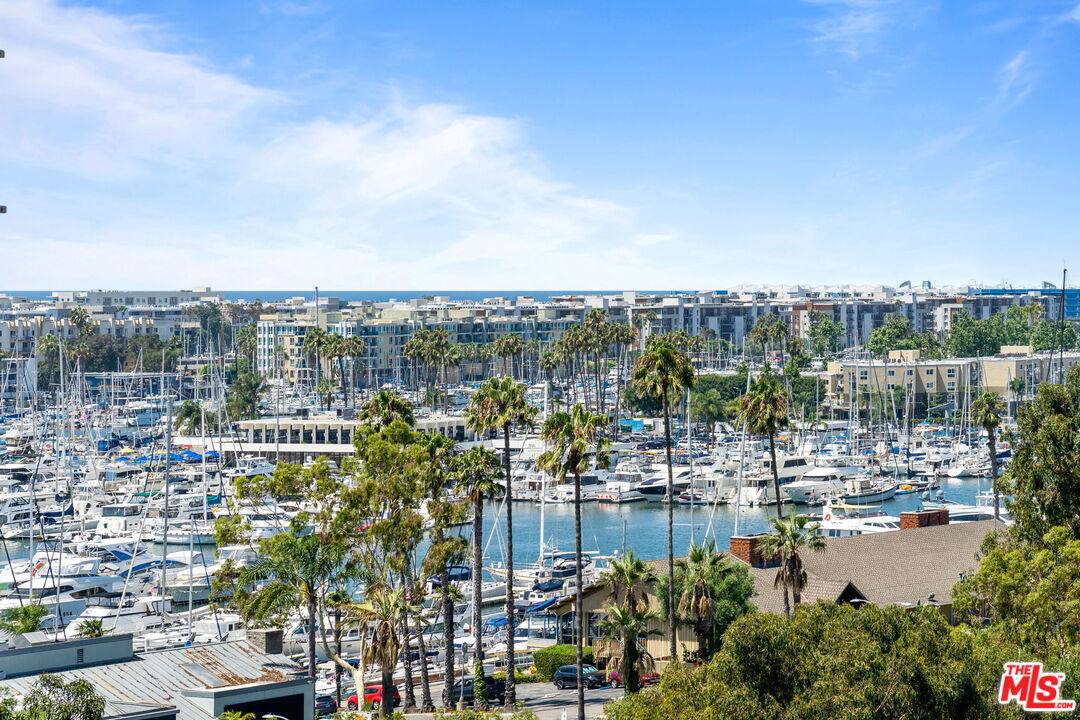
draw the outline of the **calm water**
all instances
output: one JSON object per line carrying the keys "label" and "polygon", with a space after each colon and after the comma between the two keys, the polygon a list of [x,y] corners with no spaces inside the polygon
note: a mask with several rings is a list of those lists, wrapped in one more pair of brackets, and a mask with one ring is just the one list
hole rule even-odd
{"label": "calm water", "polygon": [[[606,555],[632,548],[638,556],[648,560],[666,557],[666,507],[659,503],[640,502],[622,505],[601,504],[591,502],[582,505],[582,540],[584,549]],[[700,544],[705,538],[714,539],[719,550],[727,549],[735,524],[735,507],[725,505],[716,507],[714,515],[710,507],[693,507],[678,505],[674,508],[674,538],[676,555],[685,555],[691,539],[691,517],[694,525],[694,537]],[[535,562],[539,553],[541,506],[537,503],[514,503],[514,524],[515,562],[520,563]],[[549,547],[570,552],[574,547],[574,510],[571,504],[546,504],[544,535]],[[505,537],[504,514],[498,513],[495,505],[489,504],[485,511],[486,559],[499,562],[504,559]],[[979,490],[989,489],[988,481],[973,478],[955,479],[941,478],[941,486],[945,499],[972,505]],[[740,533],[768,531],[768,519],[776,516],[774,507],[741,508]],[[922,501],[919,493],[894,498],[882,504],[883,511],[895,516],[903,511],[920,509]],[[28,557],[29,542],[8,540],[7,549],[13,560]],[[169,552],[189,550],[188,543],[170,544]],[[471,526],[460,529],[462,534],[471,539]],[[156,553],[161,553],[161,546],[150,544],[149,548]],[[199,549],[212,557],[212,548],[204,547]],[[0,564],[7,562],[0,548]],[[792,506],[785,505],[785,514]]]}
{"label": "calm water", "polygon": [[[634,503],[622,505],[603,505],[593,502],[582,505],[582,541],[584,549],[607,555],[628,547],[645,560],[666,557],[666,507],[659,503]],[[519,502],[513,505],[515,562],[533,562],[538,558],[540,534],[540,504]],[[571,504],[547,504],[545,508],[545,536],[549,547],[554,544],[561,550],[574,550],[574,510]],[[972,505],[979,490],[989,489],[988,481],[971,478],[955,479],[941,478],[944,499]],[[716,507],[709,539],[715,538],[718,549],[727,549],[735,524],[735,507],[724,505]],[[691,539],[691,507],[678,505],[674,509],[674,547],[676,556],[685,555]],[[740,522],[740,533],[762,532],[768,530],[768,519],[776,516],[775,507],[743,507]],[[881,508],[891,516],[903,511],[919,509],[923,500],[917,492],[884,502]],[[700,543],[708,530],[711,507],[693,507],[694,538]],[[490,560],[501,561],[505,544],[504,515],[486,552]],[[489,505],[485,514],[485,537],[491,534],[495,512],[494,505]],[[785,505],[785,515],[789,512],[790,505]]]}

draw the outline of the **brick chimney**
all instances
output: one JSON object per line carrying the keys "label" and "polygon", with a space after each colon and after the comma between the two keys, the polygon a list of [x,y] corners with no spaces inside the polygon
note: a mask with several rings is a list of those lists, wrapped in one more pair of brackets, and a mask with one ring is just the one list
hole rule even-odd
{"label": "brick chimney", "polygon": [[763,557],[759,545],[765,534],[731,536],[729,554],[734,557],[752,566],[761,568],[768,567],[774,564]]}
{"label": "brick chimney", "polygon": [[251,644],[260,652],[266,654],[281,654],[283,650],[283,631],[279,629],[267,628],[247,629],[247,640]]}
{"label": "brick chimney", "polygon": [[900,512],[901,530],[905,530],[949,524],[949,515],[947,507],[938,509],[915,511]]}

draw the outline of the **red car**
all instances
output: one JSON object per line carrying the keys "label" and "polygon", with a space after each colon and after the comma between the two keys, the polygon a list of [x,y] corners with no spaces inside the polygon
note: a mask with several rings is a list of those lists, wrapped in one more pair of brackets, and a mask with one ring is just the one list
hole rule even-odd
{"label": "red car", "polygon": [[[364,704],[370,704],[371,710],[377,710],[381,707],[383,698],[381,685],[364,686]],[[347,699],[347,707],[351,712],[360,709],[357,694],[354,694]],[[395,685],[393,689],[393,707],[398,707],[401,703],[401,698],[398,690]]]}
{"label": "red car", "polygon": [[[639,673],[639,679],[640,683],[643,687],[659,683],[660,679],[660,675],[656,673]],[[622,687],[623,683],[618,671],[614,671],[607,672],[607,680],[614,688]]]}

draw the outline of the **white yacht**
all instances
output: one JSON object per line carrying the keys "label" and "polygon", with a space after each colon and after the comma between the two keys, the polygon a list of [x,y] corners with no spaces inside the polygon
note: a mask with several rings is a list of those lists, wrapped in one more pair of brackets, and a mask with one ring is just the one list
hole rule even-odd
{"label": "white yacht", "polygon": [[782,485],[780,489],[796,504],[809,504],[840,497],[847,490],[847,482],[849,478],[856,478],[865,477],[866,473],[864,469],[850,465],[837,465],[812,468],[805,472],[800,479]]}

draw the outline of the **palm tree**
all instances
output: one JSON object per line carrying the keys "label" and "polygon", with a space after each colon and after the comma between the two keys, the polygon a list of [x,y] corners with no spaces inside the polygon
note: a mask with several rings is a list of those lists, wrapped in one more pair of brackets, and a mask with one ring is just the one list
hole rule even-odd
{"label": "palm tree", "polygon": [[333,379],[328,377],[319,382],[315,389],[316,395],[324,397],[326,409],[329,411],[333,401],[334,392],[338,389],[338,383]]}
{"label": "palm tree", "polygon": [[39,631],[42,625],[42,621],[49,610],[43,605],[36,603],[6,609],[0,613],[0,629],[14,635],[20,635]]}
{"label": "palm tree", "polygon": [[91,638],[97,638],[102,637],[110,631],[105,628],[102,619],[88,619],[83,621],[75,628],[76,632],[80,637]]}
{"label": "palm tree", "polygon": [[316,534],[298,535],[291,531],[280,533],[259,543],[260,558],[240,571],[236,586],[245,587],[273,578],[244,601],[239,609],[246,620],[264,621],[291,611],[298,605],[306,609],[308,650],[308,675],[314,679],[316,672],[316,638],[319,612],[323,597],[334,589],[345,559],[346,549],[339,543],[326,542]]}
{"label": "palm tree", "polygon": [[784,517],[775,449],[775,435],[778,430],[787,426],[789,421],[788,414],[789,394],[778,377],[768,372],[756,380],[751,386],[749,392],[740,399],[740,415],[749,431],[768,436],[775,495],[778,517]]}
{"label": "palm tree", "polygon": [[[495,429],[501,429],[503,436],[503,463],[506,494],[510,494],[511,482],[510,444],[513,427],[531,427],[539,410],[526,400],[527,386],[508,377],[489,378],[471,397],[465,412],[467,423],[475,432],[483,434]],[[513,544],[513,503],[506,501],[506,610],[508,625],[512,632],[515,626]],[[509,707],[516,703],[516,687],[512,673],[508,672],[506,684],[506,703]],[[507,649],[509,667],[514,668],[514,647],[511,641]]]}
{"label": "palm tree", "polygon": [[638,638],[653,631],[646,631],[647,623],[657,616],[649,611],[647,596],[639,593],[639,586],[655,581],[655,575],[647,564],[635,555],[634,551],[629,549],[622,559],[609,560],[608,569],[600,578],[600,583],[609,589],[613,601],[606,609],[607,617],[603,624],[618,638],[617,642],[606,641],[601,654],[607,656],[610,663],[618,663],[621,680],[628,692],[635,692],[640,686],[639,672],[643,669],[642,664],[651,664],[652,659],[640,644]]}
{"label": "palm tree", "polygon": [[412,404],[405,398],[392,390],[381,390],[361,406],[358,419],[362,422],[378,427],[386,427],[399,419],[412,427],[415,423]]}
{"label": "palm tree", "polygon": [[69,321],[72,326],[76,328],[77,334],[81,336],[88,334],[91,321],[90,315],[86,309],[79,307],[74,309],[69,316]]}
{"label": "palm tree", "polygon": [[659,616],[655,611],[644,609],[635,609],[614,605],[609,605],[604,608],[605,616],[598,624],[601,631],[606,631],[596,657],[608,659],[608,667],[614,665],[618,667],[620,679],[627,693],[636,693],[640,688],[640,672],[650,672],[656,664],[641,638],[651,635],[660,635],[661,631],[648,627]]}
{"label": "palm tree", "polygon": [[391,588],[381,584],[370,590],[368,596],[374,618],[370,641],[366,645],[362,661],[365,665],[378,664],[381,672],[382,697],[384,701],[378,709],[381,717],[389,717],[393,707],[394,682],[393,678],[394,672],[402,646],[397,630],[403,619],[406,606],[403,587]]}
{"label": "palm tree", "polygon": [[987,433],[987,442],[990,459],[991,473],[994,495],[994,514],[995,520],[999,519],[1000,511],[1000,497],[997,485],[998,469],[998,463],[996,447],[996,434],[1001,422],[1001,415],[1006,411],[1005,406],[1000,396],[992,392],[982,392],[971,405],[972,421],[985,429]]}
{"label": "palm tree", "polygon": [[[662,403],[664,422],[666,462],[668,479],[667,496],[667,547],[669,568],[674,566],[673,526],[674,488],[671,448],[671,407],[673,401],[677,402],[684,392],[692,388],[694,384],[694,370],[689,360],[667,340],[662,338],[654,342],[638,359],[632,375],[632,384],[640,395],[650,397]],[[669,619],[669,645],[670,661],[675,662],[677,652],[676,639],[676,623],[673,613]],[[674,598],[673,576],[669,572],[668,597]]]}
{"label": "palm tree", "polygon": [[[455,457],[452,462],[452,470],[460,485],[467,488],[467,498],[473,505],[473,547],[471,572],[473,595],[472,607],[473,613],[472,619],[474,643],[474,674],[475,706],[479,709],[486,709],[487,701],[484,691],[483,653],[481,642],[482,615],[481,610],[482,585],[483,517],[485,500],[496,498],[503,494],[504,488],[498,481],[500,465],[497,455],[487,448],[476,446]],[[512,642],[514,626],[508,625]]]}
{"label": "palm tree", "polygon": [[251,372],[240,375],[230,388],[230,393],[226,404],[230,421],[234,422],[247,419],[260,417],[260,397],[266,391],[268,387],[264,379],[259,373]]}
{"label": "palm tree", "polygon": [[326,348],[329,335],[326,330],[317,326],[307,331],[304,338],[304,347],[308,354],[315,359],[312,365],[315,371],[315,383],[317,386],[321,378],[321,371],[322,353]]}
{"label": "palm tree", "polygon": [[733,567],[728,559],[717,551],[712,540],[699,545],[692,543],[687,557],[676,562],[675,569],[675,583],[678,588],[674,612],[685,622],[692,623],[698,646],[698,658],[701,663],[709,658],[712,650],[713,633],[717,618],[717,591]]}
{"label": "palm tree", "polygon": [[581,519],[581,490],[580,475],[590,468],[590,455],[594,456],[596,465],[600,467],[607,464],[610,441],[599,436],[599,431],[610,422],[606,416],[593,414],[577,403],[568,411],[557,411],[548,417],[542,428],[542,438],[553,447],[541,454],[537,462],[539,468],[556,476],[560,482],[565,482],[567,474],[574,476],[575,539],[576,562],[575,567],[576,590],[575,607],[578,623],[576,636],[577,689],[578,720],[584,720],[583,645],[587,631],[583,600]]}
{"label": "palm tree", "polygon": [[363,365],[363,358],[366,354],[367,346],[363,338],[357,335],[353,335],[346,338],[343,347],[344,354],[350,359],[351,377],[351,386],[353,390],[354,400],[353,405],[355,405],[355,398],[356,388],[359,383],[359,371]]}
{"label": "palm tree", "polygon": [[824,550],[826,542],[818,523],[810,524],[809,519],[803,516],[794,515],[789,518],[774,518],[770,520],[774,532],[763,537],[760,542],[762,553],[766,559],[779,561],[779,566],[774,581],[774,587],[784,589],[784,606],[786,615],[791,616],[792,608],[788,598],[790,592],[793,605],[798,605],[801,600],[801,593],[805,586],[807,577],[800,551],[804,548],[814,551]]}
{"label": "palm tree", "polygon": [[653,582],[655,576],[651,568],[630,549],[625,554],[622,559],[614,558],[609,561],[608,568],[601,576],[600,580],[601,584],[609,589],[611,598],[618,606],[630,609],[644,609],[648,603],[646,597],[638,595],[638,586]]}

